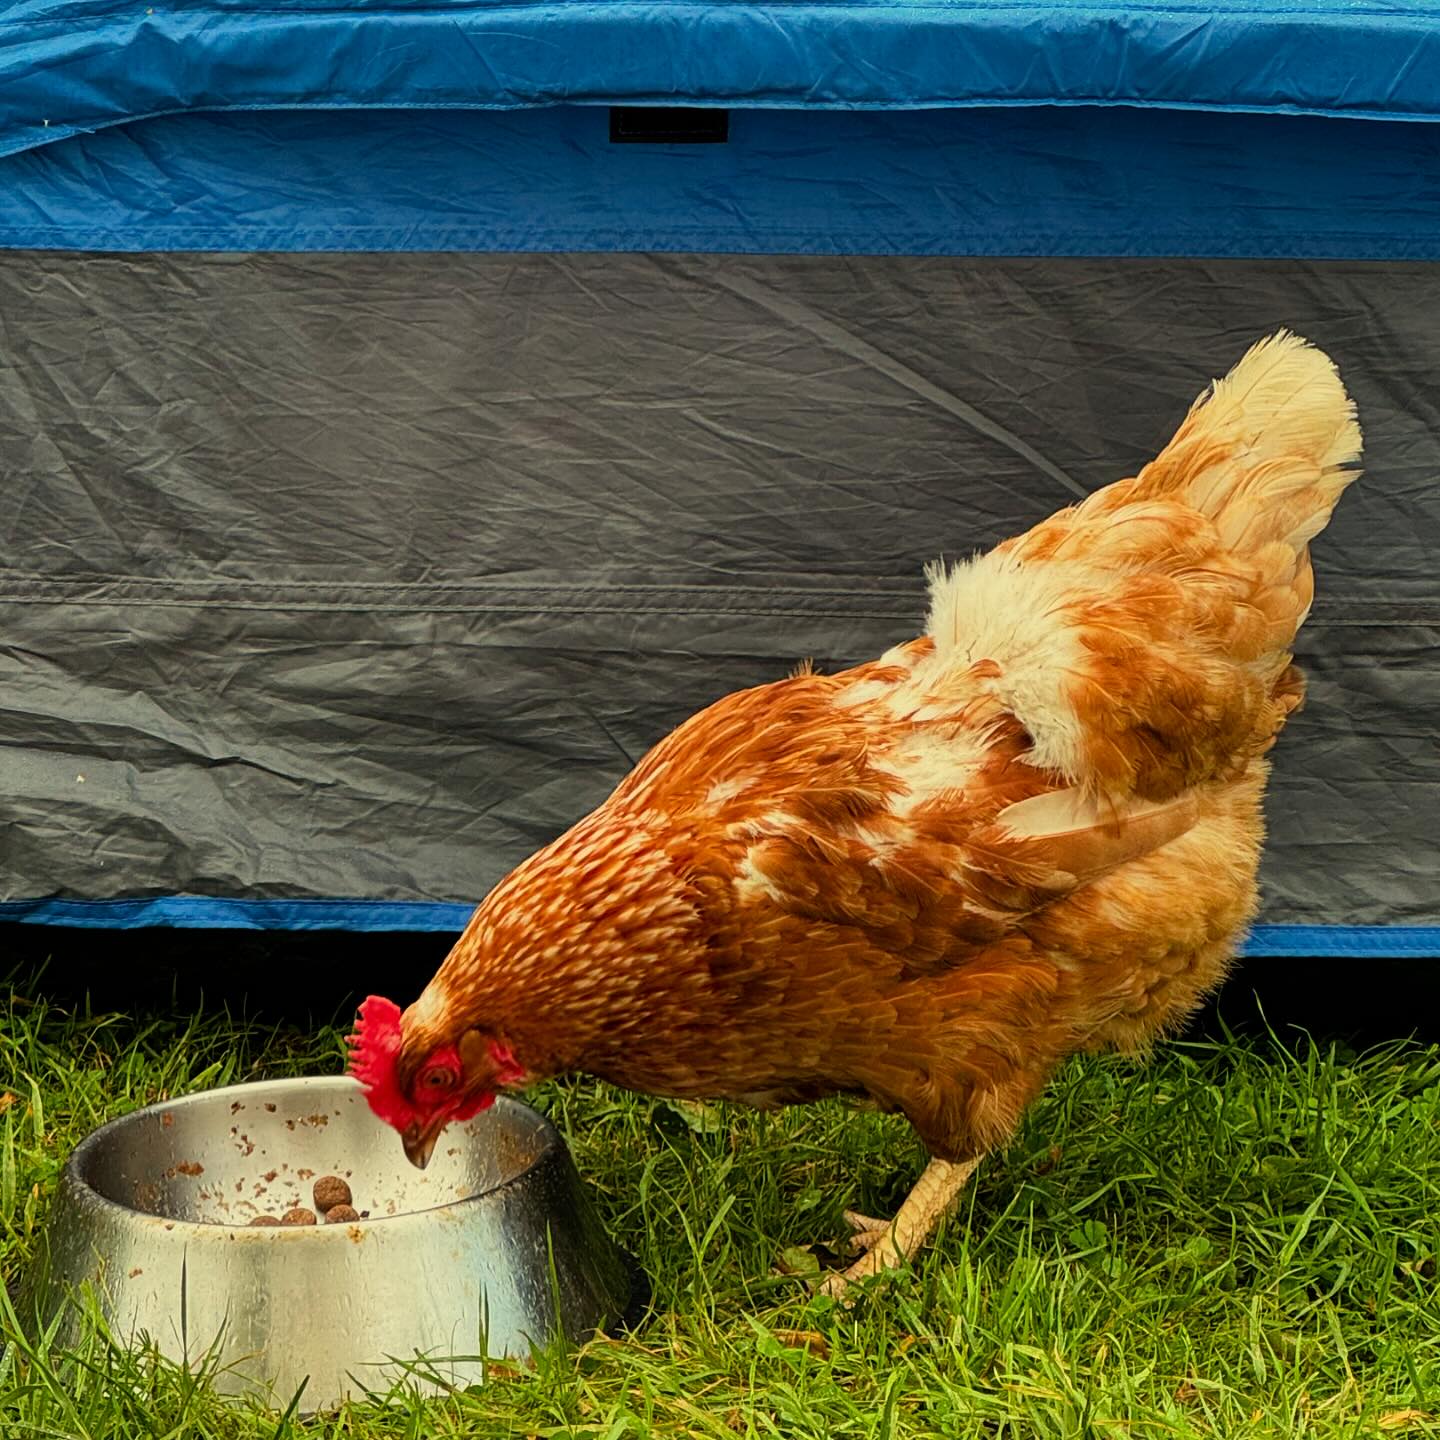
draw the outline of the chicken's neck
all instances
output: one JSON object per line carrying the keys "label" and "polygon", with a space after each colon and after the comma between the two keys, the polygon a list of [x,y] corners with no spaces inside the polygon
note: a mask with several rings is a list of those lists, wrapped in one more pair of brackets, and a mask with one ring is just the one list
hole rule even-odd
{"label": "chicken's neck", "polygon": [[685,883],[651,828],[633,817],[618,817],[602,809],[517,868],[488,895],[432,982],[433,1002],[446,1010],[455,1029],[477,1027],[502,1037],[534,1079],[583,1067],[626,1043],[626,1036],[653,1022],[664,993],[691,968],[677,963],[696,941],[697,915]]}

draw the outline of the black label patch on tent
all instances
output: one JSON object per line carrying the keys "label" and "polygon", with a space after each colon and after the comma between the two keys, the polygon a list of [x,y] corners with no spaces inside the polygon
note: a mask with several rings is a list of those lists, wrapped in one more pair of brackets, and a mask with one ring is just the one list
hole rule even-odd
{"label": "black label patch on tent", "polygon": [[681,144],[699,144],[728,142],[729,110],[686,107],[611,107],[610,112],[610,143]]}

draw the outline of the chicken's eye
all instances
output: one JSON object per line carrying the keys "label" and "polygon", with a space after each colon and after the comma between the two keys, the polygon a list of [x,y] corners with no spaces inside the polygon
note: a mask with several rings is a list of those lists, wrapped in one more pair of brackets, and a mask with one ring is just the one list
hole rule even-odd
{"label": "chicken's eye", "polygon": [[431,1092],[440,1092],[452,1088],[458,1079],[453,1070],[442,1067],[427,1071],[421,1078],[422,1087]]}

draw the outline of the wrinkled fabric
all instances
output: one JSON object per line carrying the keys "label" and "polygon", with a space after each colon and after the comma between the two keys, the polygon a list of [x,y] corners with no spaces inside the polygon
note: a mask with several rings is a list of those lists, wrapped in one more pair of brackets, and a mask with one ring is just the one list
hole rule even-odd
{"label": "wrinkled fabric", "polygon": [[542,0],[497,6],[493,0],[391,0],[385,5],[322,0],[266,8],[244,3],[121,3],[117,0],[13,0],[0,19],[0,154],[144,117],[207,109],[509,108],[559,104],[710,104],[886,110],[979,105],[1118,104],[1415,119],[1440,114],[1440,2],[1361,7],[1344,0],[1233,4],[1209,12],[1160,0],[1052,0],[994,5],[957,0],[690,4],[668,0]]}
{"label": "wrinkled fabric", "polygon": [[612,144],[604,109],[565,107],[544,111],[314,114],[282,112],[176,116],[114,129],[0,159],[0,247],[106,250],[530,250],[1436,259],[1440,253],[1440,125],[1129,108],[945,110],[884,113],[735,111],[726,144]]}
{"label": "wrinkled fabric", "polygon": [[1269,329],[1290,325],[1332,353],[1360,407],[1368,469],[1315,547],[1319,599],[1299,642],[1311,697],[1277,747],[1259,950],[1301,946],[1290,926],[1337,926],[1335,947],[1390,954],[1440,934],[1440,757],[1436,744],[1440,416],[1435,387],[1440,270],[1401,264],[562,254],[116,255],[11,251],[0,255],[0,893],[0,919],[100,916],[107,924],[174,918],[167,896],[200,896],[277,924],[371,924],[453,927],[504,871],[600,801],[646,748],[696,709],[731,689],[776,679],[807,655],[827,669],[871,657],[921,625],[924,563],[989,545],[1143,464],[1166,439],[1200,389]]}

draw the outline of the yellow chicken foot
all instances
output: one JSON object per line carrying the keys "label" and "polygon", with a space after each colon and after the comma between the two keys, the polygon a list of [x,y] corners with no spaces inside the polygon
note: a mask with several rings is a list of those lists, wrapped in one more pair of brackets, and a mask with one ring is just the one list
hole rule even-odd
{"label": "yellow chicken foot", "polygon": [[852,1232],[847,1243],[847,1248],[852,1255],[858,1255],[872,1249],[889,1231],[891,1221],[870,1217],[854,1211],[845,1211],[842,1216]]}
{"label": "yellow chicken foot", "polygon": [[855,1232],[850,1243],[865,1253],[846,1270],[832,1273],[818,1287],[818,1293],[840,1298],[854,1283],[878,1275],[900,1264],[931,1236],[940,1221],[954,1211],[966,1184],[980,1162],[980,1157],[958,1163],[933,1159],[917,1181],[891,1222],[885,1222],[848,1211],[845,1218]]}

